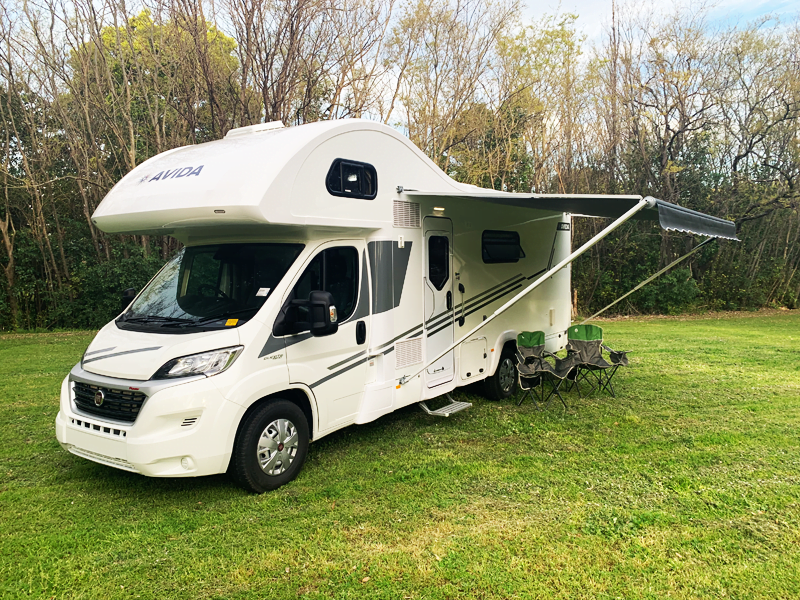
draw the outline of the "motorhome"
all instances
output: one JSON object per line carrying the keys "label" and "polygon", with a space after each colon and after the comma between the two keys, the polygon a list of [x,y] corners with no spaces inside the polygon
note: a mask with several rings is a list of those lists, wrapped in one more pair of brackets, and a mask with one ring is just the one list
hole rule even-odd
{"label": "motorhome", "polygon": [[[571,319],[570,262],[626,219],[647,216],[672,229],[735,239],[733,223],[639,196],[587,196],[512,194],[461,184],[451,179],[399,132],[375,122],[352,119],[289,127],[268,123],[232,130],[222,140],[170,150],[141,164],[119,181],[96,210],[91,220],[107,233],[172,235],[184,246],[95,338],[63,382],[56,424],[57,440],[72,454],[109,466],[149,476],[184,477],[229,472],[245,488],[261,493],[292,480],[301,468],[310,442],[350,425],[370,422],[415,402],[432,415],[447,416],[471,405],[450,400],[437,409],[429,400],[449,397],[455,388],[481,382],[490,398],[502,399],[514,393],[516,378],[514,355],[516,335],[523,330],[544,330],[549,351],[563,349]],[[571,249],[571,216],[575,214],[615,218],[612,224],[580,250]]]}

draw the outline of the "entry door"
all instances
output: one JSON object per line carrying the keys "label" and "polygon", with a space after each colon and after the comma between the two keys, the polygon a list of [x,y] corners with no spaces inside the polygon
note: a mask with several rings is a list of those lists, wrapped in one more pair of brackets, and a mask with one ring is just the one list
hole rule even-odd
{"label": "entry door", "polygon": [[364,244],[360,241],[325,244],[310,261],[289,295],[303,300],[314,290],[329,291],[332,295],[340,319],[337,333],[321,337],[312,337],[307,330],[285,338],[287,361],[291,381],[308,385],[313,391],[317,404],[321,429],[352,423],[360,407],[366,378],[366,355],[369,321],[369,297]]}
{"label": "entry door", "polygon": [[[453,303],[452,242],[452,223],[449,218],[427,217],[424,221],[425,242],[424,295],[426,350],[426,362],[454,343]],[[433,387],[451,381],[454,376],[454,357],[452,350],[427,368],[426,377],[427,387]]]}

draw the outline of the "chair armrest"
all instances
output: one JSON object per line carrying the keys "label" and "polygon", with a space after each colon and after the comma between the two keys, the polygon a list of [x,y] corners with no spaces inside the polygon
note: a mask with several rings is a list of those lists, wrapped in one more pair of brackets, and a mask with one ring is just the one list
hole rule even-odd
{"label": "chair armrest", "polygon": [[625,355],[626,354],[634,352],[632,351],[626,351],[616,350],[612,349],[604,344],[601,344],[601,347],[605,350],[610,354],[612,353]]}

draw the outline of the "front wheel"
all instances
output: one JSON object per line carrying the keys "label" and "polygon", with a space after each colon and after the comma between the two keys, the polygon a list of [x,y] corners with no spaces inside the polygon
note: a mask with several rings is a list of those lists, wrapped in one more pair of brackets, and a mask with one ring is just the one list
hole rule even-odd
{"label": "front wheel", "polygon": [[501,354],[500,361],[494,374],[484,380],[484,387],[486,395],[490,400],[498,401],[506,399],[514,395],[517,390],[517,374],[515,358],[513,351],[505,350]]}
{"label": "front wheel", "polygon": [[238,432],[234,445],[231,469],[234,479],[244,488],[257,493],[274,490],[294,479],[299,472],[306,457],[309,443],[309,428],[304,412],[296,405],[286,400],[277,400],[261,406],[250,414]]}

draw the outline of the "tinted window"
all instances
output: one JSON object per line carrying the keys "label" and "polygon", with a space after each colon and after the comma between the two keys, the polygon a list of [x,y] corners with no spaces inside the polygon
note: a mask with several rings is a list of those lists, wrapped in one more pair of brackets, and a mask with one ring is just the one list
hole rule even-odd
{"label": "tinted window", "polygon": [[[358,284],[358,251],[353,247],[335,247],[323,251],[314,258],[304,272],[295,287],[293,297],[297,299],[307,299],[312,291],[320,290],[330,292],[337,310],[339,323],[350,317],[356,308]],[[307,308],[299,307],[297,322],[307,322]]]}
{"label": "tinted window", "polygon": [[428,256],[429,260],[428,271],[429,281],[435,286],[437,290],[442,290],[449,277],[449,239],[444,236],[430,236],[428,244]]}
{"label": "tinted window", "polygon": [[329,193],[333,195],[363,199],[374,199],[377,194],[377,174],[374,167],[366,163],[336,159],[330,167],[326,180],[326,186]]}
{"label": "tinted window", "polygon": [[525,258],[525,254],[520,244],[520,237],[518,232],[510,231],[485,230],[482,235],[482,256],[483,262],[488,264],[499,263],[516,263],[521,258]]}

